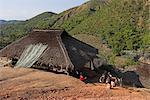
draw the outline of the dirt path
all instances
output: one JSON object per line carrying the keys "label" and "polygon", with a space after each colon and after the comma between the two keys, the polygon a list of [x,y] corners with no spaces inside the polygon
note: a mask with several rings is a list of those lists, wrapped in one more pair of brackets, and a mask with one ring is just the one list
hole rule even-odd
{"label": "dirt path", "polygon": [[18,69],[6,68],[0,68],[0,100],[52,100],[50,99],[59,100],[77,100],[75,99],[84,100],[82,99],[91,100],[138,100],[150,100],[150,92],[147,91],[143,89],[127,89],[119,87],[109,90],[111,89],[105,88],[108,87],[104,84],[85,84],[79,80],[72,77],[60,74],[55,74],[53,73],[40,71],[32,69],[16,68]]}

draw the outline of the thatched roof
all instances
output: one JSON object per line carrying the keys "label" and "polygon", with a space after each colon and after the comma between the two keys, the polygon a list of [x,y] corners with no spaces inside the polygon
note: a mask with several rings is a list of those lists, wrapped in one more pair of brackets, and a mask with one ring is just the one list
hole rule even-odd
{"label": "thatched roof", "polygon": [[40,66],[37,67],[46,66],[50,67],[52,66],[56,68],[57,69],[73,70],[75,68],[77,69],[83,67],[87,67],[91,65],[90,61],[91,62],[95,57],[96,59],[96,53],[97,55],[98,51],[97,49],[78,40],[70,36],[66,31],[57,29],[52,29],[50,30],[34,30],[28,35],[14,42],[6,47],[0,51],[0,56],[4,57],[12,58],[16,57],[20,58],[21,55],[25,48],[31,44],[36,44],[40,43],[48,45],[48,47],[40,57],[36,64]]}

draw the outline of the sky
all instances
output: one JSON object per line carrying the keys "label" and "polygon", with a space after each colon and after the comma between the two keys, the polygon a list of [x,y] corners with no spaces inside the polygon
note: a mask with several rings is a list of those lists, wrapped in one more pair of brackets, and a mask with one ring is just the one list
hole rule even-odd
{"label": "sky", "polygon": [[90,1],[88,0],[0,0],[0,19],[7,20],[25,20],[33,17],[41,13],[48,11],[52,12],[59,13],[70,8],[83,4],[85,2]]}

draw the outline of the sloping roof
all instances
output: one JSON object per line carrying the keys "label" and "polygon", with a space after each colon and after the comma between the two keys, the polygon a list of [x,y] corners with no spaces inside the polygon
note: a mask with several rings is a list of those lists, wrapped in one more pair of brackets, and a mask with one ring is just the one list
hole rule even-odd
{"label": "sloping roof", "polygon": [[89,69],[91,65],[92,67],[92,65],[91,61],[92,63],[94,59],[97,58],[98,50],[95,48],[89,45],[74,38],[70,36],[66,36],[61,38],[63,39],[62,40],[67,50],[69,56],[71,60],[71,61],[77,70],[78,69],[79,69],[83,67],[88,67]]}
{"label": "sloping roof", "polygon": [[68,35],[68,33],[64,30],[57,29],[43,30],[35,29],[28,35],[14,42],[6,47],[0,51],[0,56],[4,56],[10,58],[18,57],[19,59],[25,48],[26,48],[31,44],[38,44],[40,43],[48,45],[47,49],[44,52],[40,57],[36,64],[40,66],[43,64],[46,66],[54,66],[58,69],[72,70],[74,67],[78,68],[86,66],[90,66],[90,61],[96,58],[96,54],[98,54],[98,50],[95,48],[80,41]]}
{"label": "sloping roof", "polygon": [[65,30],[33,30],[33,32],[32,32],[28,35],[13,43],[6,47],[0,51],[0,56],[5,56],[9,58],[12,58],[16,56],[16,57],[20,57],[22,53],[27,46],[31,44],[37,44],[39,43],[48,44],[48,48],[45,51],[40,58],[38,62],[41,63],[53,65],[60,65],[64,66],[68,65],[68,60],[67,62],[65,58],[66,54],[64,54],[63,50],[61,49],[63,49],[60,44],[61,44],[61,42],[60,35],[63,34],[68,34],[63,31]]}

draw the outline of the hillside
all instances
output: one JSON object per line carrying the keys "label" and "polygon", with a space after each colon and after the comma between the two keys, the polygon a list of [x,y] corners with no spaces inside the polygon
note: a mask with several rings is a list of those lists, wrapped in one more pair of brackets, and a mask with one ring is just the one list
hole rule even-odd
{"label": "hillside", "polygon": [[140,48],[145,48],[143,47],[149,46],[150,41],[148,39],[150,36],[148,28],[148,18],[149,20],[148,11],[148,5],[147,7],[145,1],[141,0],[116,0],[112,0],[112,2],[107,5],[103,6],[100,10],[96,11],[92,16],[88,18],[83,21],[73,29],[70,32],[73,34],[81,33],[96,34],[100,36],[102,41],[107,44],[108,44],[109,47],[112,48],[113,52],[117,54],[120,54],[122,50],[136,50]]}
{"label": "hillside", "polygon": [[81,34],[89,34],[99,38],[100,41],[113,51],[113,55],[122,55],[124,50],[139,50],[144,52],[146,50],[150,47],[150,38],[149,11],[149,4],[147,0],[92,0],[90,1],[85,3],[80,6],[75,7],[65,11],[59,14],[57,14],[50,12],[46,12],[32,18],[23,22],[16,24],[11,24],[0,27],[0,42],[2,43],[1,48],[2,48],[7,45],[19,38],[27,34],[34,28],[63,28],[67,31],[72,35]]}
{"label": "hillside", "polygon": [[7,23],[8,22],[4,20],[0,20],[0,25],[3,25]]}
{"label": "hillside", "polygon": [[0,99],[3,100],[30,100],[38,100],[36,99],[45,100],[65,100],[92,99],[104,99],[115,100],[113,99],[122,100],[149,100],[150,96],[150,92],[148,89],[140,88],[139,89],[133,88],[126,88],[116,87],[113,89],[109,90],[105,84],[96,83],[92,84],[86,84],[80,81],[80,80],[73,77],[61,74],[56,74],[54,73],[41,71],[33,69],[23,68],[9,68],[5,67],[7,68],[0,68]]}
{"label": "hillside", "polygon": [[16,20],[10,20],[8,21],[4,20],[0,20],[0,26],[3,25],[12,24],[16,24],[22,22],[24,21]]}

